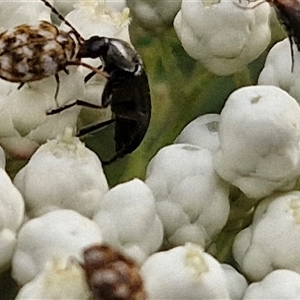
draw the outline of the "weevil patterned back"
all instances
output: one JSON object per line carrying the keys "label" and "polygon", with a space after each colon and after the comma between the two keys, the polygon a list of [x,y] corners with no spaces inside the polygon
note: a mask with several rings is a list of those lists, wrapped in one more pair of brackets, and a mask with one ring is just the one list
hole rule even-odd
{"label": "weevil patterned back", "polygon": [[60,70],[68,73],[67,66],[72,65],[82,65],[93,70],[94,72],[104,74],[99,70],[97,70],[91,66],[85,64],[78,59],[77,54],[84,40],[71,24],[65,20],[63,16],[52,7],[50,3],[45,0],[41,0],[71,28],[70,32],[58,30],[57,27],[46,21],[41,21],[36,25],[23,24],[4,32],[0,36],[0,77],[5,80],[13,82],[18,82],[22,84],[29,82],[36,81],[51,76],[55,75],[57,82],[57,89],[54,97],[56,100],[59,89],[59,79],[57,74]]}

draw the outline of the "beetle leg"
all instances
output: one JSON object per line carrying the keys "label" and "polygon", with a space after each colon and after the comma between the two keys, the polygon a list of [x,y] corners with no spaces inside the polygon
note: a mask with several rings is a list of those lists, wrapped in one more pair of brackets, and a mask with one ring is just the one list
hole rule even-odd
{"label": "beetle leg", "polygon": [[103,107],[99,105],[98,105],[88,102],[81,100],[77,100],[73,102],[49,111],[45,114],[49,115],[53,115],[61,112],[76,105],[92,108],[98,109],[102,109]]}
{"label": "beetle leg", "polygon": [[291,71],[293,74],[294,66],[294,55],[293,42],[293,38],[290,34],[288,37],[290,45],[291,55],[292,63],[291,67]]}
{"label": "beetle leg", "polygon": [[116,119],[112,119],[99,123],[93,124],[85,127],[79,130],[79,131],[76,136],[79,137],[80,137],[84,135],[88,134],[108,125],[114,122],[115,120]]}
{"label": "beetle leg", "polygon": [[[91,72],[87,75],[86,75],[84,79],[84,83],[87,83],[95,74],[96,76],[96,72],[93,71]],[[99,70],[103,69],[102,68],[102,65],[101,65],[96,68]]]}

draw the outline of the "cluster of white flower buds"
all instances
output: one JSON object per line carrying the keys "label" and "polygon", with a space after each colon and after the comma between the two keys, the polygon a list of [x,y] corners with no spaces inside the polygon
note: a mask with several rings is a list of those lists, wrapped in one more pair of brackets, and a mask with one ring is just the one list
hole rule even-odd
{"label": "cluster of white flower buds", "polygon": [[[21,87],[16,83],[0,80],[0,186],[0,272],[11,272],[11,278],[17,285],[15,300],[36,299],[126,300],[165,299],[300,299],[300,265],[298,255],[300,248],[300,89],[297,83],[300,77],[300,54],[294,44],[292,54],[288,37],[274,46],[269,53],[256,85],[239,88],[230,94],[221,112],[199,116],[187,125],[175,139],[173,144],[161,148],[147,164],[144,180],[136,178],[110,187],[99,157],[75,135],[78,124],[111,119],[110,108],[90,114],[90,109],[74,106],[54,115],[45,114],[57,105],[64,106],[79,99],[99,106],[107,79],[96,74],[86,83],[84,77],[91,72],[82,66],[68,66],[68,73],[59,72],[59,90],[56,98],[57,82],[54,76],[27,83]],[[271,40],[271,6],[267,3],[258,4],[247,1],[203,0],[149,1],[52,0],[48,2],[64,15],[85,40],[94,35],[120,39],[131,45],[129,27],[131,17],[145,30],[156,35],[173,24],[178,39],[189,56],[198,61],[211,73],[220,76],[234,75],[245,68],[265,51]],[[31,24],[40,20],[57,23],[61,20],[40,0],[0,3],[0,26],[3,32],[21,24]],[[11,179],[5,170],[7,158],[28,160]],[[89,58],[82,60],[95,68],[99,67],[100,60]],[[70,31],[69,26],[62,21],[59,29]]]}

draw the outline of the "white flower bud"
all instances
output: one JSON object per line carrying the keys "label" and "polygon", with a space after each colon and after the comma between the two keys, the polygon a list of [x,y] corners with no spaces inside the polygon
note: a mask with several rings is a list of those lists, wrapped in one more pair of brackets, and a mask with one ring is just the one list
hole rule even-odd
{"label": "white flower bud", "polygon": [[23,221],[24,215],[24,202],[22,197],[18,190],[15,188],[6,172],[0,167],[0,183],[1,187],[0,192],[0,251],[1,255],[0,258],[0,271],[8,267],[9,265],[15,249],[17,238],[17,232]]}
{"label": "white flower bud", "polygon": [[242,299],[244,300],[257,299],[267,299],[271,300],[286,299],[300,299],[300,275],[295,272],[287,270],[275,270],[267,275],[262,281],[253,283],[249,286],[244,295]]}
{"label": "white flower bud", "polygon": [[95,215],[94,220],[102,230],[104,242],[105,242],[121,250],[141,264],[146,258],[160,247],[163,237],[163,231],[162,224],[155,211],[155,200],[150,190],[147,185],[138,179],[137,179],[118,185],[107,192],[101,202],[99,211]]}
{"label": "white flower bud", "polygon": [[293,46],[294,64],[292,61],[290,41],[287,37],[286,39],[275,44],[269,52],[266,60],[265,65],[259,76],[258,84],[263,85],[273,85],[279,87],[289,93],[293,97],[300,103],[300,54],[298,50],[294,44]]}
{"label": "white flower bud", "polygon": [[244,276],[237,272],[231,265],[225,264],[221,264],[222,267],[224,272],[225,272],[227,284],[227,288],[231,299],[235,300],[242,299],[243,296],[245,291],[248,286],[247,281]]}
{"label": "white flower bud", "polygon": [[41,146],[31,158],[27,165],[19,171],[14,180],[16,186],[22,194],[25,200],[29,216],[34,217],[39,216],[51,210],[62,208],[75,210],[87,217],[92,217],[99,208],[101,200],[104,194],[108,189],[108,184],[102,169],[101,163],[96,154],[84,146],[84,144],[77,138],[72,136],[70,127],[64,135],[52,140]]}
{"label": "white flower bud", "polygon": [[220,115],[216,114],[208,114],[200,116],[191,122],[182,130],[180,134],[176,139],[174,143],[183,143],[195,145],[201,148],[208,149],[211,151],[215,151],[220,145],[218,131],[218,127]]}
{"label": "white flower bud", "polygon": [[300,265],[298,257],[300,245],[300,191],[296,191],[287,193],[277,194],[266,199],[257,206],[252,224],[248,227],[242,230],[235,238],[233,248],[233,256],[238,263],[243,273],[252,281],[262,280],[268,274],[277,269],[288,269],[300,273]]}
{"label": "white flower bud", "polygon": [[288,94],[275,86],[254,86],[238,89],[230,95],[221,113],[219,128],[220,147],[215,156],[214,166],[217,172],[223,179],[239,188],[250,198],[259,198],[270,195],[273,191],[282,191],[292,189],[297,178],[300,174],[300,109],[298,103]]}
{"label": "white flower bud", "polygon": [[181,245],[190,242],[198,243],[204,247],[208,245],[213,237],[222,229],[226,222],[229,214],[228,185],[214,172],[212,155],[209,150],[200,148],[189,144],[173,144],[173,145],[162,148],[150,162],[147,169],[146,179],[146,183],[150,188],[156,200],[158,214],[163,223],[166,241],[172,245]]}
{"label": "white flower bud", "polygon": [[249,63],[257,58],[266,48],[270,41],[270,31],[269,24],[270,7],[268,3],[260,5],[253,9],[243,9],[242,4],[238,2],[222,0],[218,1],[196,0],[198,1],[183,0],[181,8],[174,21],[174,26],[177,34],[184,48],[189,55],[195,59],[200,61],[209,71],[222,76],[229,75],[242,69]]}
{"label": "white flower bud", "polygon": [[219,262],[210,255],[204,252],[201,247],[191,244],[177,247],[165,252],[158,252],[149,257],[142,266],[141,272],[149,299],[220,299],[230,299],[227,286],[227,281],[226,276]]}
{"label": "white flower bud", "polygon": [[58,259],[54,259],[31,281],[24,285],[20,290],[15,300],[49,299],[62,300],[71,299],[90,300],[90,291],[87,284],[84,270],[81,267],[75,260],[70,259],[67,263],[59,261]]}
{"label": "white flower bud", "polygon": [[[75,129],[78,115],[80,111],[80,107],[74,107],[66,110],[58,114],[47,116],[47,111],[57,108],[54,97],[57,86],[54,76],[38,81],[27,83],[19,90],[16,84],[8,83],[13,86],[12,91],[5,96],[0,97],[0,128],[0,145],[13,157],[27,159],[33,154],[40,144],[44,143],[49,139],[53,139],[59,134],[63,133],[66,127],[71,127]],[[69,67],[69,75],[59,72],[60,82],[57,100],[59,107],[83,95],[84,88],[83,76],[77,67]]]}
{"label": "white flower bud", "polygon": [[70,257],[80,260],[83,248],[87,247],[93,244],[97,244],[102,242],[102,235],[100,229],[96,223],[88,219],[76,212],[71,210],[56,210],[34,219],[30,220],[23,225],[19,233],[17,245],[12,264],[12,275],[19,285],[23,285],[31,280],[48,265],[55,259],[59,260],[61,264],[67,265]]}

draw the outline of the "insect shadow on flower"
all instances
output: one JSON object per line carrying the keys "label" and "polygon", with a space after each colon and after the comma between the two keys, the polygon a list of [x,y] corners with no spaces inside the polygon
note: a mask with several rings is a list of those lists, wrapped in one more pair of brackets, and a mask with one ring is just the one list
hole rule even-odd
{"label": "insect shadow on flower", "polygon": [[78,57],[78,53],[85,41],[70,23],[46,0],[41,0],[47,6],[68,26],[72,29],[68,32],[60,30],[52,24],[46,21],[40,21],[35,25],[24,24],[5,31],[0,34],[0,78],[12,82],[20,83],[19,89],[26,83],[43,79],[54,75],[57,83],[57,86],[54,98],[58,108],[57,99],[59,88],[59,77],[58,72],[63,71],[68,74],[67,67],[71,65],[83,66],[90,69],[94,72],[100,74],[107,78],[107,74],[85,63]]}
{"label": "insect shadow on flower", "polygon": [[[294,55],[293,44],[297,45],[296,46],[298,51],[300,51],[300,3],[298,0],[268,0],[264,1],[256,0],[248,0],[247,3],[255,3],[255,5],[251,7],[243,7],[238,4],[234,1],[233,3],[240,8],[245,9],[252,9],[266,2],[268,2],[275,10],[278,19],[283,26],[288,36],[290,44],[292,63],[291,71],[293,72],[294,66]],[[238,1],[241,3],[241,0]]]}
{"label": "insect shadow on flower", "polygon": [[[103,91],[101,105],[96,105],[80,100],[71,103],[48,112],[48,114],[56,114],[75,105],[79,105],[99,109],[111,106],[111,110],[114,116],[113,119],[86,127],[80,130],[77,136],[82,136],[97,130],[115,121],[115,131],[114,136],[116,153],[112,158],[107,161],[101,161],[106,165],[134,151],[142,142],[149,126],[151,115],[151,101],[150,90],[147,75],[140,55],[126,42],[119,39],[95,36],[92,36],[82,44],[77,54],[77,59],[88,58],[100,58],[102,62],[98,69],[102,68],[103,72],[108,75],[106,84]],[[93,71],[84,78],[86,83],[97,73]]]}

